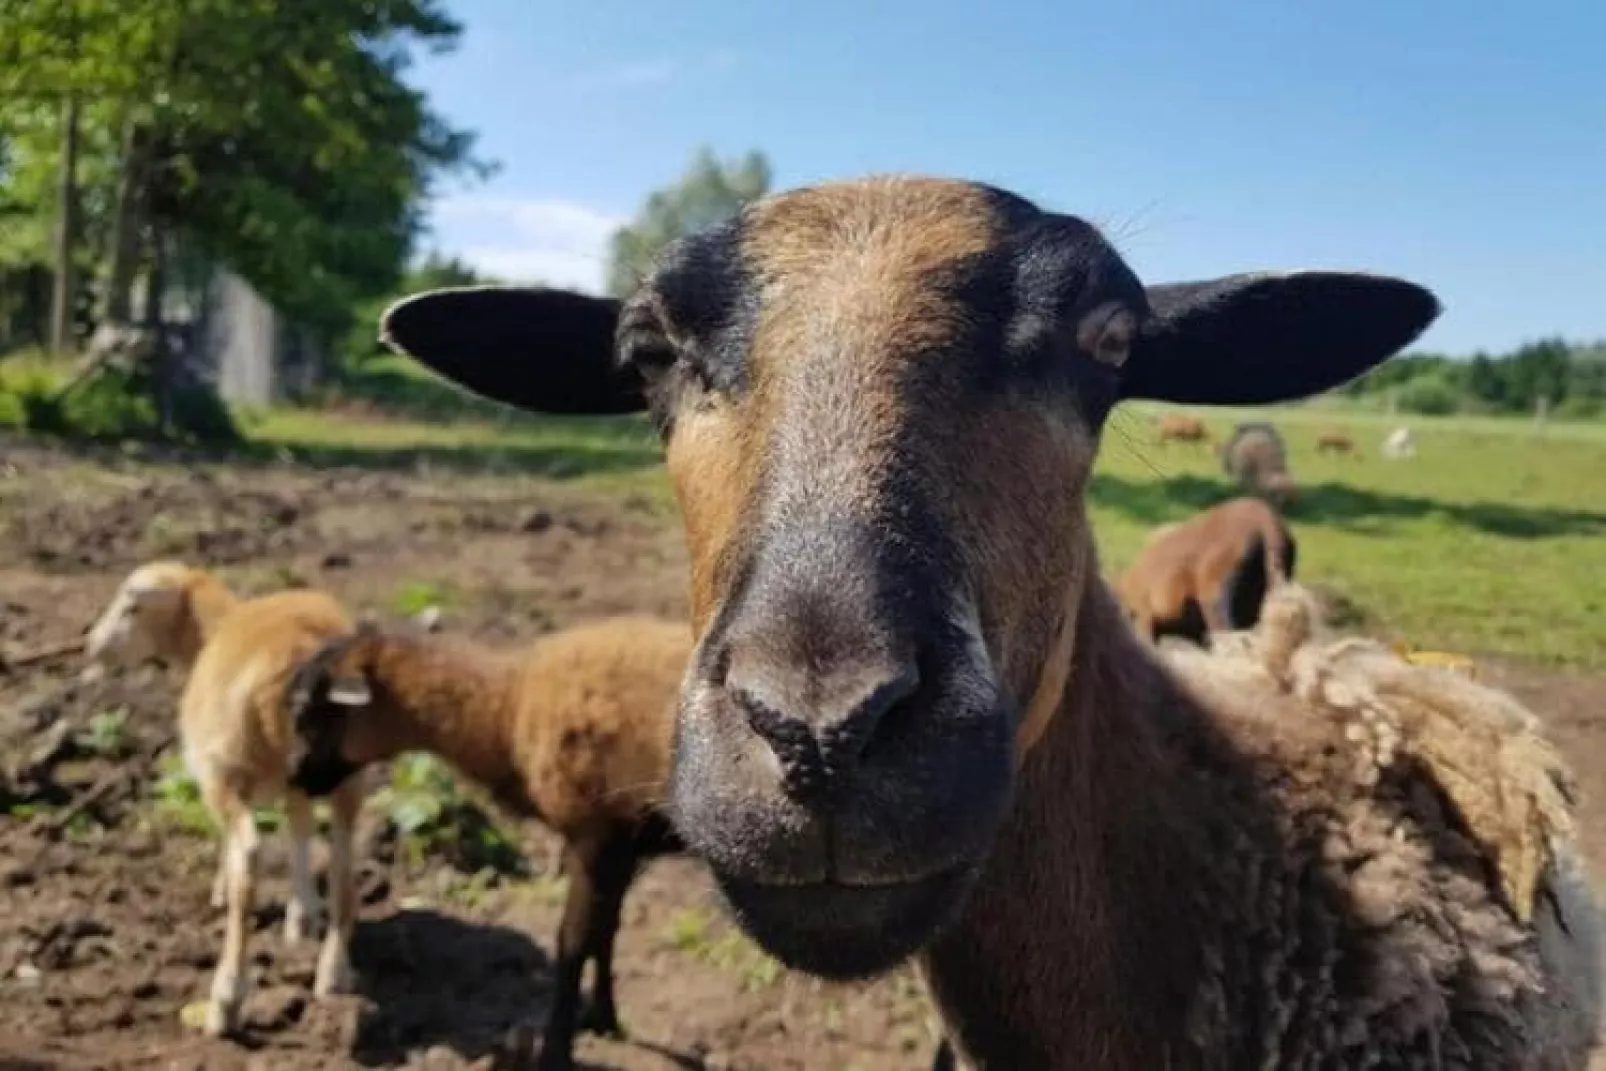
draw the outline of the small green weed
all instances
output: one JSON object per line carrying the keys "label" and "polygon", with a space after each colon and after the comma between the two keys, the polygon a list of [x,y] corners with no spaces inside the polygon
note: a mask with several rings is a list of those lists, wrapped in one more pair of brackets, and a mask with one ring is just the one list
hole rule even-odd
{"label": "small green weed", "polygon": [[689,952],[704,946],[708,940],[709,920],[706,914],[694,908],[684,908],[675,912],[665,926],[663,932],[664,937],[677,951]]}
{"label": "small green weed", "polygon": [[[152,787],[151,794],[158,816],[166,827],[172,831],[199,836],[213,836],[219,832],[216,821],[202,799],[199,786],[179,755],[169,755],[162,762],[160,775]],[[258,829],[266,833],[277,831],[283,823],[282,813],[277,808],[258,808],[253,810],[253,818]]]}
{"label": "small green weed", "polygon": [[427,581],[412,581],[401,586],[392,598],[391,604],[394,612],[405,617],[412,617],[431,606],[438,606],[444,609],[451,601],[449,592],[444,586]]}
{"label": "small green weed", "polygon": [[128,712],[126,708],[121,707],[99,713],[91,717],[87,728],[74,735],[74,740],[78,747],[89,753],[106,758],[117,758],[129,753],[129,743],[126,731]]}
{"label": "small green weed", "polygon": [[715,936],[713,923],[705,913],[695,908],[687,908],[676,912],[663,929],[663,936],[676,950],[737,976],[741,988],[749,993],[775,986],[785,972],[783,966],[737,930],[727,928]]}
{"label": "small green weed", "polygon": [[516,842],[480,807],[464,797],[449,767],[434,756],[423,753],[409,753],[393,762],[391,782],[374,795],[373,802],[396,828],[400,849],[409,865],[419,865],[428,857],[443,857],[457,870],[474,874],[486,869],[496,874],[524,876],[529,870]]}

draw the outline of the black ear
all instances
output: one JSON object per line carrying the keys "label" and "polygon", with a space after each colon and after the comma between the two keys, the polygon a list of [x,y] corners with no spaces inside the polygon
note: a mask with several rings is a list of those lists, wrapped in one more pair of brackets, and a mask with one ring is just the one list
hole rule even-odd
{"label": "black ear", "polygon": [[617,301],[558,289],[488,286],[440,289],[413,295],[392,305],[380,319],[380,339],[388,347],[423,364],[453,382],[487,398],[531,412],[596,415],[640,412],[646,405],[636,374],[617,368],[613,359],[615,327],[620,309]]}
{"label": "black ear", "polygon": [[1439,316],[1440,303],[1428,289],[1402,279],[1359,273],[1312,271],[1281,274],[1243,274],[1213,280],[1148,287],[1152,316],[1142,328],[1127,360],[1122,379],[1121,397],[1199,404],[1260,404],[1304,398],[1342,384],[1383,361],[1416,339]]}

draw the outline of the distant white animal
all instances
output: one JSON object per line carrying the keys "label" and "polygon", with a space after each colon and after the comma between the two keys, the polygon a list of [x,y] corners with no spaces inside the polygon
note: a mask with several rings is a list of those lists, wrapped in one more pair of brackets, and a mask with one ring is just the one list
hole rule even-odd
{"label": "distant white animal", "polygon": [[1413,432],[1407,427],[1401,426],[1394,429],[1384,440],[1381,447],[1381,453],[1388,458],[1401,458],[1414,456],[1416,450]]}

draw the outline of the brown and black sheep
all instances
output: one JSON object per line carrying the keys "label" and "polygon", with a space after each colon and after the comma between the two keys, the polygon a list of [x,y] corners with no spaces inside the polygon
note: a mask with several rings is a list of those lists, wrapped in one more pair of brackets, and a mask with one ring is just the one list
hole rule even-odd
{"label": "brown and black sheep", "polygon": [[[1594,903],[1578,862],[1564,772],[1528,719],[1502,717],[1511,700],[1452,674],[1393,660],[1357,663],[1350,681],[1380,695],[1359,726],[1334,696],[1270,685],[1242,695],[1140,641],[1099,575],[1086,497],[1106,415],[1126,398],[1186,405],[1254,405],[1307,397],[1347,381],[1410,343],[1440,311],[1433,294],[1405,280],[1349,272],[1260,273],[1146,287],[1094,226],[983,183],[876,176],[760,198],[726,223],[676,243],[623,301],[540,288],[462,288],[411,297],[384,316],[384,338],[456,382],[529,411],[652,413],[688,536],[694,653],[680,701],[669,796],[675,828],[710,867],[741,926],[783,963],[824,977],[870,977],[918,955],[962,1062],[988,1070],[1262,1067],[1582,1069],[1596,1041],[1601,982]],[[1531,820],[1460,810],[1460,769],[1502,772],[1489,789]]]}
{"label": "brown and black sheep", "polygon": [[1131,564],[1116,578],[1115,589],[1140,635],[1154,642],[1165,636],[1178,636],[1203,645],[1211,633],[1253,627],[1259,616],[1261,603],[1269,589],[1292,578],[1297,560],[1297,543],[1290,529],[1276,510],[1259,498],[1245,496],[1228,500],[1182,521],[1155,529]]}

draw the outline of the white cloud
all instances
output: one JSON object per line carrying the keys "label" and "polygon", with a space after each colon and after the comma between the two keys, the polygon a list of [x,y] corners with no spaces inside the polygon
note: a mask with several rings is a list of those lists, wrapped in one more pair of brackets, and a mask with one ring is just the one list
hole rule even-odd
{"label": "white cloud", "polygon": [[737,55],[732,49],[720,48],[689,61],[666,57],[617,63],[602,67],[579,78],[573,84],[574,90],[584,93],[607,90],[625,90],[666,83],[703,70],[715,71],[728,69],[737,63]]}
{"label": "white cloud", "polygon": [[475,268],[511,282],[538,282],[596,292],[603,288],[608,238],[627,218],[582,203],[557,199],[463,196],[444,199],[435,206],[435,230],[444,249],[463,258]]}
{"label": "white cloud", "polygon": [[662,83],[673,79],[681,70],[681,65],[672,59],[658,59],[617,64],[596,71],[576,81],[575,88],[582,91],[605,89],[624,89]]}

